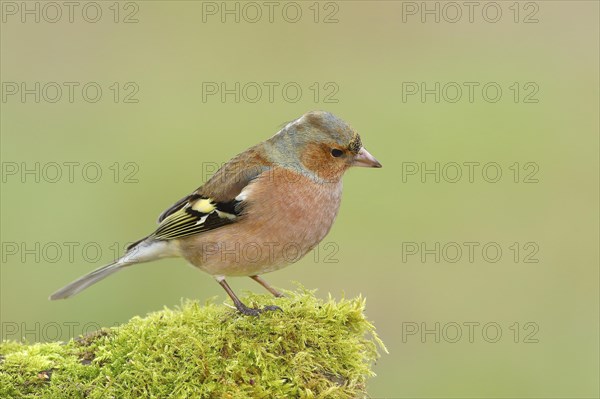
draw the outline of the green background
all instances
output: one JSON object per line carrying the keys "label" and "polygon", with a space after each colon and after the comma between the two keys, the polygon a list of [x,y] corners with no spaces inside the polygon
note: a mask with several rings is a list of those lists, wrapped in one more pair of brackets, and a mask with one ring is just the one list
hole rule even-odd
{"label": "green background", "polygon": [[[225,293],[211,278],[175,259],[137,266],[112,277],[68,301],[48,302],[47,295],[76,277],[113,259],[115,242],[120,247],[153,231],[158,213],[203,183],[209,169],[276,132],[282,124],[313,108],[331,111],[351,123],[361,134],[366,148],[384,164],[383,170],[351,169],[344,179],[344,196],[337,222],[316,253],[266,278],[275,286],[291,290],[296,280],[322,295],[367,297],[367,313],[391,352],[378,361],[369,389],[371,397],[598,397],[598,166],[598,12],[598,1],[543,1],[517,4],[520,22],[514,23],[514,2],[498,2],[503,17],[496,24],[485,20],[480,2],[471,23],[464,5],[462,19],[452,24],[453,9],[435,23],[434,16],[406,15],[406,6],[426,7],[424,2],[348,1],[317,3],[319,22],[314,23],[314,2],[299,2],[302,16],[296,24],[284,20],[279,2],[271,22],[261,1],[262,19],[255,23],[233,16],[203,15],[203,7],[222,7],[222,3],[142,1],[135,6],[120,3],[119,23],[114,23],[113,2],[99,2],[103,12],[100,22],[87,23],[76,8],[72,24],[66,14],[56,23],[4,14],[1,32],[1,78],[3,85],[1,136],[3,171],[1,214],[3,261],[0,273],[2,338],[64,339],[96,326],[110,326],[188,298],[225,300]],[[104,93],[97,103],[86,102],[77,88],[72,104],[65,90],[57,103],[6,94],[11,82],[42,82],[98,82]],[[279,83],[271,103],[265,90],[255,103],[243,98],[209,96],[203,102],[203,82]],[[425,82],[429,88],[451,82],[480,84],[471,103],[466,92],[453,104],[451,86],[438,103],[432,95],[403,97],[403,82]],[[464,253],[455,263],[451,245],[436,263],[434,255],[406,254],[412,242],[427,248],[458,242]],[[480,162],[470,183],[464,165],[462,179],[452,184],[451,163]],[[60,180],[51,184],[51,163],[78,162],[72,183],[64,166]],[[433,168],[437,161],[446,172],[437,183],[433,175],[405,175],[410,166]],[[84,180],[81,166],[92,161],[101,166],[102,178],[94,184]],[[494,81],[504,90],[498,102],[485,101],[480,87]],[[496,184],[485,180],[481,164],[498,163],[503,175]],[[303,95],[294,103],[282,96],[281,87],[290,81],[300,85]],[[87,262],[80,249],[91,242],[103,249],[99,260]],[[497,263],[483,257],[481,247],[493,242],[503,250]],[[40,163],[40,182],[32,175],[8,174],[13,166],[32,168]],[[249,279],[230,279],[235,291],[262,289]],[[137,84],[136,103],[123,102],[127,81]],[[471,263],[464,242],[479,243]],[[523,262],[532,248],[537,249],[537,263]],[[421,336],[422,328],[433,330],[439,322],[439,343],[433,333]],[[494,343],[495,329],[482,330],[484,325],[500,327],[503,335]],[[532,86],[538,88],[534,103],[524,101]],[[109,86],[116,81],[121,89],[117,103]],[[123,23],[124,16],[134,10],[138,23]],[[516,81],[521,89],[516,103],[510,86]],[[34,252],[12,254],[21,243]],[[471,343],[466,323],[477,323]],[[324,96],[333,86],[338,88],[332,102]],[[65,244],[78,243],[70,260]],[[534,167],[536,182],[523,182]],[[60,246],[64,253],[56,257],[51,242]],[[317,81],[320,88],[318,98],[310,87]],[[538,22],[523,23],[531,12]],[[428,8],[441,7],[444,3],[426,2]],[[409,336],[407,329],[417,326],[420,332]],[[453,342],[458,324],[463,335]],[[115,161],[121,173],[114,182]],[[514,162],[521,171],[515,183]]]}

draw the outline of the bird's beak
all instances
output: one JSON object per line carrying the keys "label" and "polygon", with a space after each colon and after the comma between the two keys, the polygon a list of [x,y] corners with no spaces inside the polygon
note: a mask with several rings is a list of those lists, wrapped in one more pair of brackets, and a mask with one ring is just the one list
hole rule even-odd
{"label": "bird's beak", "polygon": [[363,146],[355,156],[351,166],[365,167],[369,167],[380,168],[382,167],[381,163],[374,158]]}

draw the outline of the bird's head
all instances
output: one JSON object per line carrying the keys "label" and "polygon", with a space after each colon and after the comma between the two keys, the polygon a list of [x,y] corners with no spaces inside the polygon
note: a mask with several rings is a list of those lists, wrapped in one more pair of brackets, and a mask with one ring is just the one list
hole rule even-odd
{"label": "bird's head", "polygon": [[344,121],[330,113],[322,111],[312,111],[289,123],[278,133],[269,140],[280,155],[280,160],[289,162],[309,171],[324,179],[331,180],[339,180],[347,169],[353,166],[379,168],[383,166],[363,147],[360,135]]}

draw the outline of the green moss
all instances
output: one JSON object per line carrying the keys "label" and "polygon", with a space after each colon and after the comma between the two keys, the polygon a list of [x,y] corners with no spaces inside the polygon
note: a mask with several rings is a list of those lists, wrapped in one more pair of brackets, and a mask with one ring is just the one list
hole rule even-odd
{"label": "green moss", "polygon": [[258,317],[243,316],[226,306],[210,304],[203,306],[189,300],[176,310],[167,309],[150,314],[146,318],[135,317],[122,326],[103,330],[65,344],[49,343],[28,345],[7,341],[0,345],[0,398],[7,398],[240,398],[357,398],[366,396],[365,384],[368,377],[372,376],[371,366],[378,356],[377,347],[385,348],[364,316],[365,299],[342,300],[337,302],[330,298],[326,301],[317,299],[312,292],[286,292],[287,297],[277,299],[264,295],[250,295],[245,302],[259,307],[276,303],[284,312],[267,312]]}

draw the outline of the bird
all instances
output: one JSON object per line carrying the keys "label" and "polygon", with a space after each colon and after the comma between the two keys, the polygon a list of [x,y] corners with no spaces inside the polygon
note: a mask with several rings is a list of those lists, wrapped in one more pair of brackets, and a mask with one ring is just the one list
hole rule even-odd
{"label": "bird", "polygon": [[122,257],[83,276],[52,294],[50,300],[69,298],[117,271],[133,265],[171,257],[181,257],[192,265],[213,276],[230,297],[237,310],[243,315],[256,316],[265,311],[281,310],[276,306],[267,306],[261,309],[248,307],[239,299],[226,281],[227,277],[250,277],[276,297],[282,297],[282,293],[268,284],[260,275],[278,270],[297,261],[314,248],[330,231],[339,210],[342,191],[342,176],[351,167],[382,168],[381,164],[364,147],[359,133],[343,120],[327,111],[310,111],[283,126],[275,135],[237,155],[226,163],[200,187],[184,197],[160,214],[156,230],[147,236],[129,245]]}

